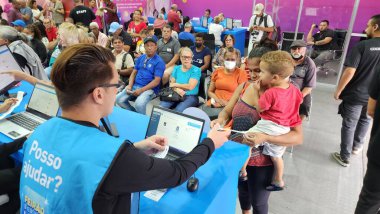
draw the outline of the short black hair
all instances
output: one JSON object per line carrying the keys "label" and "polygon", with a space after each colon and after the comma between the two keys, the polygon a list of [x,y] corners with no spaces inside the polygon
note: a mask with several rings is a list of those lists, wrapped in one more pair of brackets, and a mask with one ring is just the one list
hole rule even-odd
{"label": "short black hair", "polygon": [[198,38],[202,38],[204,41],[204,33],[196,33],[195,37]]}
{"label": "short black hair", "polygon": [[206,11],[210,14],[211,14],[211,10],[209,9],[204,10]]}
{"label": "short black hair", "polygon": [[164,25],[165,26],[161,29],[165,28],[169,28],[167,29],[173,30],[173,27],[174,23],[172,22],[168,22],[168,24]]}
{"label": "short black hair", "polygon": [[377,24],[378,26],[377,32],[378,31],[380,30],[380,14],[378,14],[373,16],[372,15],[371,20],[372,24],[375,25]]}
{"label": "short black hair", "polygon": [[329,21],[327,20],[323,20],[320,22],[324,22],[327,23],[328,27],[329,25]]}

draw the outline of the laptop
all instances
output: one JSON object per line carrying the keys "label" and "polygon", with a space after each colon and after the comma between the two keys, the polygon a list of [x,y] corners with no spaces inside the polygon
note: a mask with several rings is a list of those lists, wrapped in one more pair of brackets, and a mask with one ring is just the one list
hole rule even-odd
{"label": "laptop", "polygon": [[57,115],[59,109],[59,105],[55,90],[53,86],[45,85],[38,82],[35,86],[25,112],[21,112],[13,115],[0,121],[0,132],[13,139],[17,139],[25,136],[33,132],[36,127],[51,118]]}
{"label": "laptop", "polygon": [[153,135],[159,135],[167,137],[169,145],[169,150],[167,155],[165,159],[173,160],[178,158],[192,151],[199,143],[202,133],[205,122],[203,119],[201,119],[171,110],[157,106],[154,106],[151,115],[146,135],[147,138]]}
{"label": "laptop", "polygon": [[229,30],[233,29],[233,19],[229,18],[226,18],[226,29],[230,29]]}
{"label": "laptop", "polygon": [[15,59],[9,48],[5,45],[1,45],[0,48],[0,72],[15,70],[19,71],[23,71],[23,70]]}

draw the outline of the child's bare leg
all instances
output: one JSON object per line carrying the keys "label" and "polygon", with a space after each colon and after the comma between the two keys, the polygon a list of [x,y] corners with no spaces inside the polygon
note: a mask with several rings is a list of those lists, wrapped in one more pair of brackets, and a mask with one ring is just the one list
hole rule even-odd
{"label": "child's bare leg", "polygon": [[284,165],[282,157],[272,157],[271,155],[271,159],[274,165],[274,174],[273,178],[272,183],[278,185],[279,187],[283,187],[285,185],[283,179],[282,179],[283,177]]}

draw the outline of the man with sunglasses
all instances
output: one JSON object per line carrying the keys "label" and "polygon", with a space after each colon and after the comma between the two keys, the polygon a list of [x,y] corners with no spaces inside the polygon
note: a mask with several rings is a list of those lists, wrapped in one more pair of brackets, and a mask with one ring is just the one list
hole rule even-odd
{"label": "man with sunglasses", "polygon": [[114,64],[115,59],[110,50],[94,44],[78,44],[69,47],[62,52],[55,63],[51,78],[56,90],[59,103],[62,109],[62,116],[53,118],[39,126],[23,145],[24,156],[20,182],[21,213],[103,213],[126,214],[138,212],[138,194],[131,194],[134,192],[173,187],[183,183],[202,165],[210,158],[214,150],[228,140],[229,131],[218,131],[219,126],[212,129],[204,140],[188,154],[174,161],[147,156],[147,152],[163,151],[168,144],[167,139],[161,136],[152,136],[144,140],[133,143],[125,139],[116,138],[100,131],[98,125],[101,118],[110,114],[114,108],[119,78]]}
{"label": "man with sunglasses", "polygon": [[302,119],[309,116],[311,107],[311,103],[312,99],[311,94],[312,89],[316,87],[316,66],[312,59],[306,55],[306,51],[307,43],[302,40],[296,40],[291,44],[290,49],[291,55],[295,64],[294,74],[289,77],[294,83],[301,91],[304,98],[303,102],[300,106],[299,113]]}
{"label": "man with sunglasses", "polygon": [[[132,72],[129,79],[129,83],[124,90],[117,95],[116,103],[121,107],[133,111],[135,111],[142,114],[146,114],[146,106],[153,96],[158,93],[161,81],[165,68],[165,63],[162,59],[157,53],[157,44],[156,40],[151,37],[144,38],[144,46],[146,53],[138,58],[135,64],[134,70]],[[133,107],[128,101],[135,101],[135,107]]]}

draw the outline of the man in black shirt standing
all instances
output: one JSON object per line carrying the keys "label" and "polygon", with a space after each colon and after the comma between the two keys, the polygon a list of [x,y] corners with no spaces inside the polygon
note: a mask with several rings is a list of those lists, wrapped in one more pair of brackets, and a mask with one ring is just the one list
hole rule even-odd
{"label": "man in black shirt standing", "polygon": [[74,24],[80,23],[84,25],[85,27],[89,27],[89,25],[96,17],[93,11],[89,8],[83,5],[83,4],[82,0],[74,0],[75,6],[70,12],[69,17],[73,19]]}
{"label": "man in black shirt standing", "polygon": [[307,36],[307,42],[309,45],[313,45],[313,51],[311,57],[314,61],[317,66],[319,66],[323,63],[328,60],[331,60],[333,56],[333,52],[328,50],[332,50],[336,49],[335,41],[333,40],[334,36],[334,31],[328,28],[329,26],[329,21],[327,20],[322,20],[319,25],[318,27],[319,31],[317,33],[313,35],[313,32],[316,27],[316,24],[312,24],[309,32]]}
{"label": "man in black shirt standing", "polygon": [[[98,126],[99,120],[112,112],[116,98],[119,76],[114,65],[115,59],[110,50],[94,44],[78,44],[66,48],[59,56],[55,62],[55,68],[51,75],[51,80],[55,87],[62,112],[62,116],[47,121],[37,128],[24,144],[24,151],[23,168],[20,183],[21,210],[31,210],[40,205],[44,208],[45,213],[54,213],[58,211],[69,213],[99,213],[127,214],[137,207],[131,207],[131,194],[136,192],[177,186],[184,182],[202,165],[210,158],[215,149],[223,145],[228,139],[230,132],[224,132],[218,131],[219,125],[211,130],[206,138],[188,154],[173,161],[148,156],[145,152],[163,151],[168,143],[165,137],[155,135],[134,144],[127,140],[116,138],[100,131]],[[43,170],[44,178],[52,179],[50,184],[38,182],[32,177]],[[59,175],[60,184],[50,177]],[[49,163],[41,154],[52,159]]]}
{"label": "man in black shirt standing", "polygon": [[349,161],[351,154],[357,154],[363,149],[364,140],[370,124],[370,119],[367,115],[367,104],[369,96],[368,91],[369,86],[374,75],[376,66],[380,64],[380,14],[372,17],[368,22],[366,30],[366,33],[369,39],[358,43],[351,51],[346,59],[345,64],[346,68],[343,72],[334,95],[335,100],[341,99],[342,103],[340,104],[338,113],[342,115],[343,121],[342,120],[340,152],[336,152],[332,154],[333,158],[340,164],[343,166],[349,166]]}
{"label": "man in black shirt standing", "polygon": [[380,208],[380,158],[379,160],[380,154],[380,106],[378,101],[380,98],[380,64],[375,71],[375,74],[369,89],[369,96],[367,113],[374,119],[372,128],[371,133],[370,141],[367,154],[368,160],[367,166],[367,170],[363,182],[363,186],[359,198],[355,212],[355,214],[367,214],[376,213]]}

